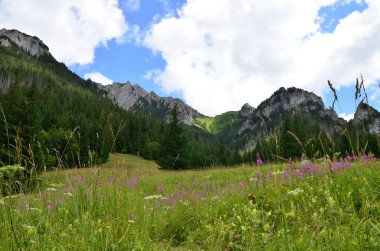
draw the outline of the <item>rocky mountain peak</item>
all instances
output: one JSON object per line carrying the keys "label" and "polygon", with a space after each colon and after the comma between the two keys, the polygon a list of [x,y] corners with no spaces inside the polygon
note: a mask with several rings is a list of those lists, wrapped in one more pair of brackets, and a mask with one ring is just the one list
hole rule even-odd
{"label": "rocky mountain peak", "polygon": [[363,125],[365,125],[367,131],[380,135],[380,112],[375,109],[371,106],[366,103],[362,102],[358,105],[358,106],[354,116],[354,120],[350,121],[353,125],[361,127]]}
{"label": "rocky mountain peak", "polygon": [[19,31],[15,30],[0,29],[0,45],[4,47],[10,47],[14,45],[18,46],[20,48],[27,53],[33,56],[38,57],[42,56],[43,55],[50,55],[49,48],[38,38],[34,36],[30,36]]}
{"label": "rocky mountain peak", "polygon": [[197,111],[184,103],[182,100],[169,97],[159,97],[156,93],[152,92],[149,93],[138,85],[131,84],[129,81],[125,83],[115,83],[105,86],[98,86],[107,92],[107,96],[110,98],[122,108],[128,111],[135,111],[144,113],[160,119],[169,120],[170,112],[176,103],[179,113],[179,118],[185,125],[193,125],[195,118],[204,116]]}
{"label": "rocky mountain peak", "polygon": [[242,107],[240,111],[241,116],[246,117],[250,116],[255,110],[255,108],[250,105],[251,104],[245,103]]}
{"label": "rocky mountain peak", "polygon": [[305,112],[308,112],[320,110],[324,110],[324,104],[322,98],[311,92],[306,91],[295,87],[287,88],[287,89],[283,87],[278,90],[268,99],[263,102],[263,103],[256,109],[260,111],[261,115],[268,118],[272,116],[276,113],[279,115],[284,112],[288,112],[300,108],[305,110]]}

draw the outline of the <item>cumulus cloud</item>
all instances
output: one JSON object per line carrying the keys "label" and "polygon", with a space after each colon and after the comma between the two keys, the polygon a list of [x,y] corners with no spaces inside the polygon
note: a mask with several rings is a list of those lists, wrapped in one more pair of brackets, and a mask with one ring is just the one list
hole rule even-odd
{"label": "cumulus cloud", "polygon": [[52,1],[30,0],[0,0],[0,27],[11,29],[17,29],[28,34],[38,36],[48,45],[53,56],[69,65],[76,64],[88,64],[93,62],[95,48],[100,45],[106,46],[107,42],[115,38],[121,37],[128,29],[126,22],[117,0],[56,0]]}
{"label": "cumulus cloud", "polygon": [[114,81],[103,75],[102,73],[98,72],[89,72],[91,73],[87,73],[84,75],[84,79],[90,79],[95,82],[99,83],[103,85],[109,85],[113,83]]}
{"label": "cumulus cloud", "polygon": [[342,113],[338,116],[340,117],[347,121],[349,121],[353,119],[354,118],[354,114],[352,113],[348,114],[344,113]]}
{"label": "cumulus cloud", "polygon": [[332,34],[321,31],[318,11],[324,6],[339,5],[348,0],[318,0],[314,1],[294,0],[234,0],[189,0],[178,12],[178,17],[171,16],[162,19],[153,25],[144,40],[144,45],[161,55],[167,64],[160,72],[154,71],[147,74],[169,93],[179,91],[190,105],[208,115],[214,115],[229,110],[239,109],[241,105],[248,102],[255,107],[281,86],[294,86],[310,90],[322,95],[326,89],[328,79],[332,81],[337,88],[351,84],[361,73],[369,84],[380,78],[380,15],[380,0],[367,0],[368,7],[363,13],[355,12],[342,19]]}

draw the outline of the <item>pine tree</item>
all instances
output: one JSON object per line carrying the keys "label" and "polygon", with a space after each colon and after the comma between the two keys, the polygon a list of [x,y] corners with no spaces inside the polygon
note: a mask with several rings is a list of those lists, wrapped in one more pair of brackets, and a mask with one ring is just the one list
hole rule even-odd
{"label": "pine tree", "polygon": [[171,169],[178,169],[186,167],[186,158],[185,156],[186,140],[183,134],[183,129],[180,123],[179,118],[179,114],[177,105],[175,105],[172,110],[168,126],[164,134],[164,136],[161,142],[161,155],[158,161],[158,163],[161,167]]}

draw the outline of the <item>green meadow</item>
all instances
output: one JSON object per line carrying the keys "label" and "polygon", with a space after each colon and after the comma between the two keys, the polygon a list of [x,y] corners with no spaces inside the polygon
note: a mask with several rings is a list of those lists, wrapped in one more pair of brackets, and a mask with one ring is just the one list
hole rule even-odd
{"label": "green meadow", "polygon": [[49,171],[40,174],[36,188],[30,193],[0,197],[0,250],[210,250],[380,250],[380,164],[370,157],[336,162],[321,159],[315,163],[310,162],[255,165],[243,165],[234,167],[179,171],[162,170],[154,163],[131,155],[113,154],[107,163],[97,167]]}

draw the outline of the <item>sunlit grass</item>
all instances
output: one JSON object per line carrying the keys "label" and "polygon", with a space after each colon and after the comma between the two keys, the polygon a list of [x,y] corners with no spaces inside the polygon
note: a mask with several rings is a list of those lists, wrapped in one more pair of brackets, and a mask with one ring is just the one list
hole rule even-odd
{"label": "sunlit grass", "polygon": [[287,164],[270,164],[260,167],[247,165],[231,168],[217,168],[204,170],[170,171],[160,170],[156,164],[131,155],[114,154],[108,163],[96,168],[61,170],[42,174],[40,187],[33,194],[0,199],[0,250],[18,249],[99,250],[202,250],[274,250],[291,249],[304,250],[327,249],[350,250],[375,250],[380,248],[380,178],[379,163],[372,161],[341,162],[330,166],[328,162],[319,162],[316,170],[299,163],[292,167]]}

